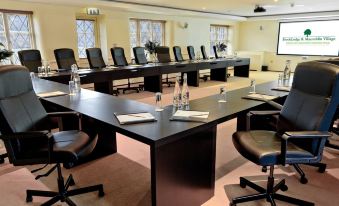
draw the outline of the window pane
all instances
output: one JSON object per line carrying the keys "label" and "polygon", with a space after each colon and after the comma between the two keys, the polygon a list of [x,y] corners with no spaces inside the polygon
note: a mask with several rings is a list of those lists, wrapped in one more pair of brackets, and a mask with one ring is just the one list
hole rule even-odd
{"label": "window pane", "polygon": [[4,25],[3,16],[0,12],[0,43],[4,44],[5,46],[6,47],[7,47],[7,43],[5,35],[5,30]]}
{"label": "window pane", "polygon": [[22,14],[6,14],[9,33],[9,37],[10,41],[10,49],[15,52],[12,59],[13,63],[17,64],[19,63],[19,59],[17,53],[18,51],[27,49],[31,49],[33,48],[32,37],[32,32],[30,26],[30,15]]}
{"label": "window pane", "polygon": [[133,50],[132,48],[136,47],[138,45],[137,32],[137,21],[133,20],[130,20],[129,24],[130,36],[130,44],[131,48],[130,53],[131,51],[131,56],[133,56]]}
{"label": "window pane", "polygon": [[95,26],[95,21],[89,20],[77,20],[76,23],[77,28],[78,44],[78,49],[79,57],[82,58],[86,58],[86,52],[85,52],[87,48],[92,48],[96,46]]}
{"label": "window pane", "polygon": [[152,36],[153,41],[159,43],[161,45],[163,45],[163,30],[162,23],[158,22],[152,24],[153,28],[152,27],[153,32],[152,30],[153,38]]}
{"label": "window pane", "polygon": [[213,46],[219,43],[223,43],[227,44],[228,36],[228,27],[226,26],[210,26],[210,54],[213,55],[214,55]]}
{"label": "window pane", "polygon": [[140,21],[140,45],[143,46],[148,42],[146,41],[153,41],[152,36],[152,23],[149,21]]}

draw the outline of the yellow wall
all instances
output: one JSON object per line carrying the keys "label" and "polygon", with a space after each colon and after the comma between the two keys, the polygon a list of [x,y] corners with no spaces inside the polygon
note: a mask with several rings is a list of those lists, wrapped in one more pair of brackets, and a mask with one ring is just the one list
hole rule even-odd
{"label": "yellow wall", "polygon": [[269,65],[269,70],[282,71],[284,68],[286,60],[291,60],[291,65],[293,71],[296,65],[300,62],[313,60],[320,59],[326,59],[329,57],[308,57],[306,58],[301,56],[283,55],[276,55],[277,44],[278,38],[279,22],[276,20],[263,20],[259,21],[251,21],[241,22],[239,25],[239,45],[238,50],[243,51],[263,54],[263,65]]}
{"label": "yellow wall", "polygon": [[[127,57],[130,58],[129,39],[129,33],[128,22],[129,18],[138,18],[162,20],[166,20],[166,44],[171,47],[175,45],[181,46],[184,54],[186,51],[186,46],[191,45],[195,46],[196,50],[200,48],[200,45],[204,45],[209,49],[209,34],[210,24],[214,24],[231,25],[234,30],[234,34],[232,38],[233,48],[237,49],[238,43],[238,22],[219,19],[177,16],[139,13],[126,12],[105,8],[101,8],[101,14],[98,20],[100,36],[100,44],[106,61],[111,59],[109,49],[115,44],[125,48]],[[74,49],[77,54],[77,41],[75,20],[77,15],[84,13],[85,9],[81,7],[54,5],[35,3],[18,2],[6,0],[0,0],[0,8],[5,9],[23,10],[34,11],[33,18],[35,35],[36,39],[37,47],[41,52],[43,58],[50,61],[54,61],[53,49],[66,47]],[[188,23],[188,28],[184,30],[181,26],[186,22]]]}

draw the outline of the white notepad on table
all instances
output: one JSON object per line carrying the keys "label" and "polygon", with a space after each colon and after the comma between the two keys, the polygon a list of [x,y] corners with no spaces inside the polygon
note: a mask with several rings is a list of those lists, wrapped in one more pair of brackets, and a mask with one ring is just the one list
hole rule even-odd
{"label": "white notepad on table", "polygon": [[203,122],[207,120],[209,116],[209,112],[195,111],[190,111],[178,110],[173,115],[170,120],[187,121],[192,121]]}
{"label": "white notepad on table", "polygon": [[142,113],[138,113],[122,114],[114,113],[114,114],[118,120],[120,124],[130,124],[139,123],[148,122],[152,122],[156,121],[155,117],[151,114],[146,112],[140,112]]}
{"label": "white notepad on table", "polygon": [[47,92],[41,93],[37,93],[37,96],[43,98],[53,97],[60,96],[68,95],[69,94],[61,91],[54,91],[52,92]]}
{"label": "white notepad on table", "polygon": [[254,100],[265,101],[269,101],[277,98],[277,96],[269,95],[262,94],[256,93],[252,93],[254,94],[250,94],[242,98]]}

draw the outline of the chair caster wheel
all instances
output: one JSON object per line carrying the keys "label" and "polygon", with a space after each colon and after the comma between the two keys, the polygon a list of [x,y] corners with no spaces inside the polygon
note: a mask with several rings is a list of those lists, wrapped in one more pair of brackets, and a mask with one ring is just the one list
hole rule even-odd
{"label": "chair caster wheel", "polygon": [[104,197],[105,193],[103,191],[99,191],[98,197],[99,196],[100,197]]}
{"label": "chair caster wheel", "polygon": [[236,204],[234,203],[230,203],[229,206],[236,206]]}
{"label": "chair caster wheel", "polygon": [[304,177],[302,177],[301,176],[300,181],[302,184],[307,184],[308,183],[308,179]]}
{"label": "chair caster wheel", "polygon": [[242,188],[246,188],[246,183],[244,181],[243,182],[241,178],[240,180],[240,187]]}
{"label": "chair caster wheel", "polygon": [[28,203],[33,201],[33,197],[31,196],[27,196],[26,199],[27,204]]}
{"label": "chair caster wheel", "polygon": [[318,170],[319,173],[324,173],[326,170],[326,165],[322,166],[320,166]]}
{"label": "chair caster wheel", "polygon": [[0,164],[3,164],[5,161],[3,158],[0,158]]}
{"label": "chair caster wheel", "polygon": [[280,190],[284,192],[288,190],[288,186],[286,185],[284,185],[280,187]]}
{"label": "chair caster wheel", "polygon": [[137,90],[137,94],[138,93],[141,91]]}
{"label": "chair caster wheel", "polygon": [[75,185],[75,181],[74,181],[73,177],[72,177],[69,183],[69,186],[74,186]]}
{"label": "chair caster wheel", "polygon": [[267,171],[267,167],[265,166],[263,167],[262,168],[262,172],[266,173]]}

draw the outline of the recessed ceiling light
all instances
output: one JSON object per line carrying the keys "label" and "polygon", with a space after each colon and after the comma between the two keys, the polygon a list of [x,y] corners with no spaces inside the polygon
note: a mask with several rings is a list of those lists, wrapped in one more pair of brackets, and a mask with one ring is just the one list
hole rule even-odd
{"label": "recessed ceiling light", "polygon": [[278,2],[278,0],[274,0],[274,2]]}
{"label": "recessed ceiling light", "polygon": [[202,7],[203,10],[206,10],[206,7]]}

